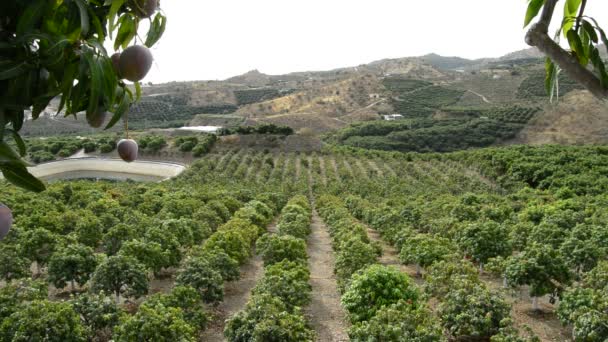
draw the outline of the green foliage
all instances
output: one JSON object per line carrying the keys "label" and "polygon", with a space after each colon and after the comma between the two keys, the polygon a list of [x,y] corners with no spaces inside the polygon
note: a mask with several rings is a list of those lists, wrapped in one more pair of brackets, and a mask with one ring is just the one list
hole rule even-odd
{"label": "green foliage", "polygon": [[537,297],[549,294],[553,296],[559,294],[563,285],[568,285],[571,280],[571,274],[562,256],[550,246],[535,243],[531,243],[522,253],[508,259],[505,271],[505,275],[510,285],[529,285],[530,296]]}
{"label": "green foliage", "polygon": [[406,239],[400,253],[400,258],[403,263],[410,264],[416,264],[424,268],[430,266],[435,262],[448,259],[454,256],[456,249],[452,242],[448,239],[427,234],[419,234]]}
{"label": "green foliage", "polygon": [[199,293],[203,301],[210,303],[216,303],[223,300],[224,294],[223,279],[221,274],[211,266],[208,260],[204,259],[201,257],[191,257],[186,259],[183,266],[179,271],[176,280],[176,284],[180,285],[189,286],[196,289]]}
{"label": "green foliage", "polygon": [[302,307],[310,302],[312,289],[308,281],[310,273],[306,266],[300,263],[287,260],[284,260],[265,267],[264,276],[252,291],[253,295],[259,295],[268,294],[280,299],[285,305],[287,309],[291,312],[297,307]]}
{"label": "green foliage", "polygon": [[288,126],[282,126],[268,123],[264,123],[256,126],[240,126],[235,129],[229,129],[225,128],[218,132],[221,135],[227,135],[236,134],[245,135],[258,134],[281,135],[286,136],[294,134],[294,130]]}
{"label": "green foliage", "polygon": [[160,305],[167,308],[176,308],[181,310],[185,321],[196,330],[202,330],[205,326],[209,318],[202,307],[202,300],[200,294],[196,289],[189,286],[175,286],[169,294],[156,294],[146,299],[146,300],[142,305],[153,309],[157,306]]}
{"label": "green foliage", "polygon": [[97,265],[97,259],[92,248],[81,244],[71,244],[54,253],[50,258],[48,270],[49,280],[52,283],[58,288],[64,288],[68,282],[74,282],[82,286],[89,280]]}
{"label": "green foliage", "polygon": [[203,248],[192,249],[190,256],[194,258],[201,258],[208,261],[212,268],[220,273],[224,281],[231,281],[239,279],[240,277],[239,263],[228,255],[225,251],[219,248],[208,250]]}
{"label": "green foliage", "polygon": [[419,290],[410,278],[406,275],[393,268],[379,265],[373,265],[353,275],[351,283],[342,297],[342,305],[348,311],[351,322],[356,323],[366,321],[372,318],[382,307],[391,305],[403,300],[413,307],[417,307],[420,296]]}
{"label": "green foliage", "polygon": [[38,228],[26,231],[19,237],[23,255],[23,257],[28,258],[34,261],[41,267],[47,264],[61,239],[58,235],[54,234],[43,228]]}
{"label": "green foliage", "polygon": [[137,236],[136,231],[133,226],[121,223],[114,226],[107,231],[102,238],[102,245],[106,254],[109,255],[115,255],[121,248],[124,243],[133,239]]}
{"label": "green foliage", "polygon": [[351,327],[349,331],[349,336],[351,341],[360,342],[391,342],[410,341],[415,342],[438,341],[447,341],[443,335],[441,328],[429,309],[422,307],[415,307],[402,299],[396,303],[382,308],[369,320],[358,323]]}
{"label": "green foliage", "polygon": [[156,242],[144,241],[137,239],[125,241],[118,254],[135,259],[139,263],[143,265],[148,269],[153,271],[157,276],[164,266],[168,264],[167,259],[167,254],[163,250],[160,244]]}
{"label": "green foliage", "polygon": [[80,317],[83,324],[88,329],[88,339],[91,340],[98,336],[106,336],[110,335],[112,330],[118,323],[120,318],[124,313],[122,309],[118,307],[115,301],[103,294],[83,294],[70,300],[70,302],[74,310]]}
{"label": "green foliage", "polygon": [[468,339],[479,339],[488,338],[497,333],[500,328],[500,324],[503,319],[510,317],[510,306],[498,295],[490,291],[484,286],[478,283],[474,284],[464,282],[457,285],[448,292],[439,306],[438,313],[444,327],[453,338]]}
{"label": "green foliage", "polygon": [[302,239],[287,235],[279,236],[268,234],[266,234],[257,240],[256,247],[256,251],[262,256],[265,265],[271,265],[286,260],[301,263],[306,263],[307,258],[306,249],[306,242]]}
{"label": "green foliage", "polygon": [[459,261],[440,261],[435,263],[428,268],[424,278],[425,282],[424,287],[425,292],[434,297],[443,297],[453,288],[455,284],[462,282],[476,283],[480,282],[477,270],[475,268],[470,262],[463,260]]}
{"label": "green foliage", "polygon": [[256,89],[235,90],[234,92],[237,102],[239,106],[249,104],[266,101],[282,96],[280,91],[276,89],[272,88],[258,88]]}
{"label": "green foliage", "polygon": [[15,279],[27,277],[31,275],[30,267],[31,261],[22,256],[22,253],[16,245],[2,244],[0,246],[0,278],[10,283]]}
{"label": "green foliage", "polygon": [[68,342],[87,341],[85,328],[82,324],[79,316],[69,303],[53,302],[46,300],[34,300],[13,313],[0,324],[0,336],[3,341],[54,341],[58,342],[63,341]]}
{"label": "green foliage", "polygon": [[192,342],[196,341],[195,334],[195,329],[190,325],[186,321],[182,310],[178,308],[165,306],[160,303],[154,306],[142,305],[136,314],[132,316],[125,316],[118,325],[114,328],[114,340],[118,342],[160,341],[177,341]]}
{"label": "green foliage", "polygon": [[240,311],[228,320],[224,332],[227,341],[232,342],[261,341],[280,341],[311,342],[315,340],[315,336],[314,331],[307,326],[305,318],[297,308],[292,314],[287,309],[284,303],[279,299],[267,294],[261,295],[253,296],[246,306],[244,310]]}
{"label": "green foliage", "polygon": [[98,265],[91,280],[92,285],[91,288],[92,291],[98,293],[102,291],[115,294],[117,301],[121,294],[130,297],[140,297],[148,292],[148,282],[147,273],[144,266],[133,258],[121,255],[115,255],[107,258]]}
{"label": "green foliage", "polygon": [[138,139],[138,144],[140,148],[147,152],[152,152],[154,153],[159,151],[168,144],[164,136],[157,135],[144,135]]}
{"label": "green foliage", "polygon": [[[104,44],[106,37],[115,33],[114,49],[127,47],[137,34],[138,23],[141,19],[132,2],[121,1],[107,2],[96,1],[90,2],[81,1],[49,2],[43,0],[31,2],[14,2],[3,4],[1,10],[6,15],[0,24],[2,31],[0,42],[3,47],[3,62],[0,68],[0,112],[3,118],[0,130],[0,169],[7,180],[28,190],[41,191],[45,188],[44,184],[29,174],[21,157],[25,156],[26,146],[18,133],[27,117],[24,112],[31,109],[32,119],[36,120],[51,101],[57,96],[61,96],[58,112],[64,111],[66,116],[75,115],[84,110],[89,117],[100,111],[108,110],[114,114],[107,127],[113,126],[124,114],[135,99],[130,89],[117,75]],[[158,12],[149,28],[146,43],[151,47],[164,33],[166,18]],[[66,156],[72,153],[71,149],[59,150],[55,153]],[[6,143],[13,138],[18,148],[18,152]]]}
{"label": "green foliage", "polygon": [[48,285],[45,281],[26,279],[22,279],[12,282],[4,287],[0,288],[0,323],[17,311],[21,310],[22,306],[27,305],[27,303],[38,300],[46,300],[48,297]]}
{"label": "green foliage", "polygon": [[483,222],[477,222],[467,225],[457,233],[457,243],[461,250],[478,262],[485,263],[491,258],[499,256],[506,256],[512,253],[508,241],[508,232],[504,227],[497,223],[492,221],[485,221]]}

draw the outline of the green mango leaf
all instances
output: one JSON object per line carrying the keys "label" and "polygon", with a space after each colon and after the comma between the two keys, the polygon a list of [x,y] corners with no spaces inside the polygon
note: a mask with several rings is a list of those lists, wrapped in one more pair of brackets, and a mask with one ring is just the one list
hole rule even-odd
{"label": "green mango leaf", "polygon": [[158,12],[152,22],[146,38],[145,45],[150,48],[161,38],[164,33],[166,26],[166,21],[167,21],[166,17],[159,13]]}
{"label": "green mango leaf", "polygon": [[545,2],[545,0],[529,0],[529,3],[525,17],[524,26],[524,28],[528,26],[533,19],[537,16]]}
{"label": "green mango leaf", "polygon": [[3,167],[9,165],[25,166],[28,164],[23,160],[22,160],[18,154],[4,141],[0,141],[0,167]]}
{"label": "green mango leaf", "polygon": [[114,49],[117,50],[120,46],[124,49],[127,47],[136,34],[136,26],[135,21],[131,15],[127,13],[122,16],[119,20],[120,27],[119,27],[117,36],[114,45]]}
{"label": "green mango leaf", "polygon": [[594,27],[588,21],[584,20],[582,22],[582,26],[586,33],[588,34],[590,38],[594,43],[598,43],[599,39]]}
{"label": "green mango leaf", "polygon": [[106,3],[111,2],[111,5],[110,10],[108,14],[109,22],[109,35],[110,39],[113,39],[113,32],[116,28],[115,24],[116,18],[118,12],[125,2],[125,0],[108,0],[110,1],[106,1]]}
{"label": "green mango leaf", "polygon": [[82,56],[86,59],[89,68],[90,74],[91,75],[90,92],[89,100],[87,109],[87,113],[92,113],[98,109],[100,96],[103,92],[104,88],[103,81],[103,75],[100,67],[98,61],[98,59],[90,49],[86,49]]}
{"label": "green mango leaf", "polygon": [[564,23],[562,27],[565,36],[567,37],[567,32],[571,30],[574,26],[575,20],[578,15],[578,11],[581,5],[582,0],[566,0],[564,7]]}
{"label": "green mango leaf", "polygon": [[23,158],[26,154],[27,150],[25,143],[21,137],[15,130],[11,129],[7,129],[5,130],[11,134],[12,134],[13,138],[14,139],[19,151],[19,155]]}
{"label": "green mango leaf", "polygon": [[4,176],[7,180],[15,185],[34,192],[40,192],[46,189],[45,185],[38,179],[28,172],[27,168],[23,166],[10,166],[0,165],[0,168]]}
{"label": "green mango leaf", "polygon": [[81,33],[83,36],[87,36],[89,31],[90,25],[89,17],[88,12],[88,5],[82,0],[73,0],[74,2],[78,7],[80,14],[81,29]]}
{"label": "green mango leaf", "polygon": [[587,67],[590,58],[586,55],[584,47],[580,37],[577,32],[572,29],[567,32],[567,36],[569,44],[573,52],[575,52],[580,64]]}
{"label": "green mango leaf", "polygon": [[603,44],[606,49],[607,53],[608,51],[608,38],[604,30],[600,27],[598,23],[594,18],[588,17],[586,18],[588,18],[593,21],[593,22],[595,25],[595,27],[600,34],[601,39]]}
{"label": "green mango leaf", "polygon": [[121,88],[118,89],[121,89],[117,91],[117,98],[119,101],[117,106],[114,111],[114,114],[110,121],[104,129],[106,130],[113,127],[120,119],[130,108],[131,100],[129,95],[126,91]]}
{"label": "green mango leaf", "polygon": [[607,73],[605,64],[601,57],[598,49],[594,47],[593,47],[591,52],[590,55],[590,59],[596,71],[598,72],[601,84],[604,88],[608,88],[608,73]]}

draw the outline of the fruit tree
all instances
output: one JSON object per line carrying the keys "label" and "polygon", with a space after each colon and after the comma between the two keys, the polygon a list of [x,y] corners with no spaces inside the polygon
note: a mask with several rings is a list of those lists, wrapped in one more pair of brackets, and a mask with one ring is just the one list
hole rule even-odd
{"label": "fruit tree", "polygon": [[[0,118],[0,170],[6,179],[19,186],[35,191],[45,190],[43,183],[27,172],[27,164],[22,158],[26,153],[27,147],[19,133],[25,121],[37,119],[53,99],[59,99],[57,113],[76,117],[77,113],[85,112],[89,126],[110,128],[118,122],[141,93],[139,81],[144,78],[151,66],[152,56],[148,50],[161,38],[166,25],[166,19],[158,10],[159,0],[72,0],[58,1],[36,0],[16,0],[0,2]],[[124,49],[123,53],[111,58],[103,44],[113,39],[113,50]],[[145,38],[139,40],[138,29],[143,20],[149,21],[149,29]],[[134,91],[121,78],[134,82]],[[129,159],[137,154],[129,151]]]}

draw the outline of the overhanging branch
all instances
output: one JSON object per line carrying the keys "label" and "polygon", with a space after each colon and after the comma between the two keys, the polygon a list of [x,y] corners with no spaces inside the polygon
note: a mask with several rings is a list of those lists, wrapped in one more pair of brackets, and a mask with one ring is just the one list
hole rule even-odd
{"label": "overhanging branch", "polygon": [[526,36],[526,43],[531,46],[537,47],[543,54],[552,59],[554,63],[560,67],[569,77],[581,84],[595,96],[600,99],[606,101],[608,98],[608,90],[603,87],[599,78],[588,69],[582,66],[579,62],[577,58],[559,46],[548,34],[549,27],[556,5],[559,0],[547,0],[543,8],[540,20],[530,28]]}

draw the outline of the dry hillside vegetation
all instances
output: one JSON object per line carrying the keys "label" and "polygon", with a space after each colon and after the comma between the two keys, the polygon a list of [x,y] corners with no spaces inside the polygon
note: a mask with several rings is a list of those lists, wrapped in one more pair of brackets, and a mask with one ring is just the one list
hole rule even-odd
{"label": "dry hillside vegetation", "polygon": [[608,142],[608,106],[596,99],[588,91],[573,91],[560,99],[556,105],[547,105],[544,112],[539,113],[535,119],[525,128],[520,133],[513,143],[532,144],[604,144]]}

